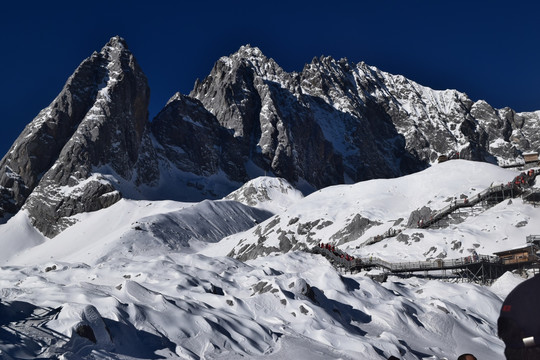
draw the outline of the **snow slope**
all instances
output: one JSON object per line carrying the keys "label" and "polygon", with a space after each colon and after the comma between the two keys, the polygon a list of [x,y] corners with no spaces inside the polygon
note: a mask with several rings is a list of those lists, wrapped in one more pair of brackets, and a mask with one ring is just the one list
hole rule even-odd
{"label": "snow slope", "polygon": [[[484,163],[459,160],[454,160],[433,166],[421,172],[395,179],[370,180],[352,185],[342,185],[329,187],[314,193],[288,207],[286,212],[277,214],[265,222],[246,232],[232,235],[214,246],[205,250],[205,253],[226,255],[234,251],[239,258],[253,258],[252,254],[269,254],[281,248],[285,239],[294,244],[293,248],[311,247],[321,242],[337,244],[352,254],[365,257],[376,256],[391,261],[416,261],[439,256],[449,258],[466,256],[480,244],[478,253],[490,253],[521,245],[525,240],[525,236],[534,233],[540,233],[540,224],[533,221],[536,210],[519,199],[502,203],[476,216],[469,216],[464,212],[463,217],[467,217],[463,223],[438,230],[422,230],[405,226],[412,212],[425,206],[435,210],[444,208],[451,200],[470,197],[491,186],[511,181],[519,172]],[[391,238],[371,246],[362,246],[372,237],[386,233],[390,228],[400,232],[409,237],[409,241],[401,242]]]}
{"label": "snow slope", "polygon": [[[359,256],[377,256],[392,262],[402,258],[423,260],[446,250],[446,257],[467,255],[470,247],[482,253],[519,246],[528,234],[540,233],[538,210],[517,198],[468,215],[462,223],[439,229],[411,229],[404,227],[411,212],[425,205],[435,209],[445,206],[448,198],[474,194],[493,183],[509,181],[518,173],[482,163],[450,161],[410,176],[389,180],[376,180],[324,189],[304,198],[294,191],[281,192],[278,179],[259,178],[239,200],[259,206],[259,210],[231,200],[193,203],[133,201],[125,200],[97,212],[76,215],[74,225],[53,239],[47,239],[33,229],[22,212],[0,227],[1,258],[0,275],[0,352],[2,358],[123,359],[263,359],[387,359],[391,354],[402,359],[453,359],[468,351],[483,359],[503,359],[503,343],[496,337],[496,323],[502,300],[523,278],[507,273],[491,286],[414,278],[405,279],[391,276],[383,283],[374,282],[366,273],[340,274],[324,257],[301,251],[275,252],[243,262],[225,255],[241,241],[259,243],[277,241],[279,234],[294,235],[298,243],[329,241],[334,234],[343,234],[332,239],[342,248]],[[407,242],[390,238],[365,247],[365,240],[394,226],[410,237]],[[357,214],[375,224],[363,232],[349,225]],[[451,240],[461,241],[457,247]]]}
{"label": "snow slope", "polygon": [[292,186],[286,179],[266,177],[259,177],[249,181],[240,188],[227,196],[226,199],[238,201],[246,205],[266,210],[276,214],[284,211],[293,204],[303,198],[303,194]]}
{"label": "snow slope", "polygon": [[[6,253],[3,260],[10,264],[33,264],[48,260],[59,260],[92,263],[104,261],[112,255],[151,254],[158,255],[172,251],[193,252],[192,247],[203,246],[198,243],[215,242],[226,236],[249,228],[269,217],[271,213],[259,209],[251,208],[234,201],[204,201],[200,203],[182,203],[171,201],[136,201],[123,199],[112,206],[97,212],[80,214],[71,218],[76,224],[52,239],[48,239],[35,232],[33,242],[39,245],[28,248],[25,252],[16,252],[21,249],[16,241],[5,242]],[[26,218],[21,215],[6,224],[6,231],[19,231],[20,236],[31,231]],[[7,254],[11,255],[8,260]]]}
{"label": "snow slope", "polygon": [[[10,345],[4,335],[0,347],[7,354],[37,354],[36,350],[54,338],[56,343],[47,347],[42,356],[63,355],[65,359],[102,358],[103,354],[114,359],[156,358],[162,357],[183,359],[218,358],[291,358],[293,353],[299,358],[386,359],[390,354],[406,359],[456,357],[461,352],[472,352],[491,359],[502,359],[502,343],[495,337],[495,322],[502,300],[486,288],[471,284],[456,284],[415,279],[393,279],[381,285],[362,275],[341,276],[325,259],[317,256],[295,253],[260,259],[247,264],[228,258],[214,258],[176,253],[158,257],[136,256],[132,258],[117,258],[97,264],[55,262],[40,266],[1,268],[2,305],[13,309],[24,303],[39,306],[26,316],[9,322],[5,331],[18,341],[23,339],[16,331],[24,331],[36,318],[47,325],[46,335],[34,336],[32,346],[16,341]],[[89,308],[94,314],[94,322],[106,324],[109,336],[104,336],[99,326],[92,324],[97,340],[95,344],[76,335],[75,329],[88,321],[85,314]],[[55,308],[58,312],[47,316]]]}

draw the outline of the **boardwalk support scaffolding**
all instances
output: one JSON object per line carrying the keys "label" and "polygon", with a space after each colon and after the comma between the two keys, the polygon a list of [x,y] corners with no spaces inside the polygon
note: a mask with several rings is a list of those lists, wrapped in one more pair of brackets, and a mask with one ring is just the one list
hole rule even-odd
{"label": "boardwalk support scaffolding", "polygon": [[[475,255],[457,259],[437,259],[433,261],[404,262],[400,263],[390,263],[378,258],[371,257],[367,259],[354,258],[349,256],[340,250],[335,248],[330,249],[316,245],[311,252],[325,256],[338,270],[352,273],[375,268],[383,269],[386,273],[401,276],[411,277],[415,273],[423,273],[425,277],[451,279],[464,282],[473,282],[485,285],[491,284],[494,280],[498,278],[508,271],[517,270],[536,269],[540,266],[538,257],[532,256],[525,261],[515,262],[506,262],[497,256]],[[447,270],[451,270],[449,276]]]}

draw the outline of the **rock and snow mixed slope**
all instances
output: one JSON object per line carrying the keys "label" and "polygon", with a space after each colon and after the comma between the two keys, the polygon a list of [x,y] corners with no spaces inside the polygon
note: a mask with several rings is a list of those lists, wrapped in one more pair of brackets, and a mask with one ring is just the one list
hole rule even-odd
{"label": "rock and snow mixed slope", "polygon": [[259,177],[248,182],[239,189],[228,195],[225,199],[234,200],[249,206],[266,210],[274,214],[283,212],[289,207],[304,197],[302,193],[291,185],[288,181],[279,178]]}
{"label": "rock and snow mixed slope", "polygon": [[[72,226],[51,240],[32,229],[24,211],[0,226],[3,254],[0,275],[2,326],[0,349],[4,358],[61,357],[65,359],[147,359],[164,358],[195,359],[284,358],[315,359],[385,359],[391,355],[404,359],[452,359],[467,351],[481,358],[503,359],[503,345],[496,335],[496,321],[503,298],[521,279],[508,273],[491,286],[391,277],[383,284],[376,283],[364,274],[339,274],[323,257],[304,252],[279,250],[245,261],[223,256],[242,239],[266,245],[293,231],[300,244],[330,240],[358,256],[375,255],[391,261],[398,259],[424,259],[438,254],[425,253],[433,246],[450,257],[466,255],[471,247],[480,253],[522,245],[525,235],[539,232],[537,210],[517,199],[468,216],[463,222],[444,229],[401,229],[414,240],[406,241],[390,238],[370,246],[360,247],[369,233],[405,223],[396,221],[422,206],[444,206],[448,197],[472,194],[494,182],[506,182],[516,174],[489,164],[452,160],[411,176],[396,179],[368,181],[352,185],[330,187],[303,198],[282,179],[259,178],[229,196],[259,209],[231,200],[190,203],[122,200],[105,210],[75,215]],[[276,222],[274,231],[264,232],[265,238],[247,236]],[[358,219],[371,220],[372,226],[363,233]],[[462,244],[458,247],[449,240],[456,238]],[[344,236],[330,239],[336,232]]]}
{"label": "rock and snow mixed slope", "polygon": [[537,150],[540,145],[538,130],[539,112],[518,114],[510,109],[494,109],[482,101],[475,102],[456,90],[432,90],[400,76],[386,73],[372,66],[328,57],[315,58],[300,72],[287,73],[273,60],[265,56],[259,48],[244,45],[235,53],[218,60],[209,75],[196,83],[190,95],[175,94],[150,123],[148,117],[149,88],[146,77],[123,39],[114,36],[102,49],[83,61],[66,83],[60,94],[24,130],[0,163],[0,216],[4,222],[22,208],[28,212],[32,224],[48,237],[54,237],[73,224],[67,219],[76,214],[105,208],[122,199],[196,201],[221,198],[250,180],[265,174],[285,179],[306,194],[328,186],[377,178],[393,178],[417,172],[436,162],[439,155],[459,154],[460,158],[501,163],[522,160],[523,152]]}
{"label": "rock and snow mixed slope", "polygon": [[[464,196],[469,197],[493,185],[510,182],[520,172],[513,170],[503,169],[488,163],[454,160],[432,166],[424,171],[396,179],[385,179],[371,180],[355,184],[329,187],[316,192],[289,206],[286,212],[279,213],[246,232],[232,235],[215,246],[211,251],[245,260],[259,256],[299,249],[310,248],[322,242],[336,244],[349,253],[365,257],[376,256],[392,261],[411,261],[438,258],[457,258],[470,255],[472,250],[486,254],[507,249],[524,242],[527,234],[540,233],[540,226],[533,221],[536,210],[532,206],[523,204],[521,200],[505,201],[490,209],[471,209],[479,216],[469,216],[470,211],[463,211],[461,215],[463,222],[435,230],[424,230],[407,226],[412,212],[426,206],[434,210],[443,209],[449,202]],[[394,231],[402,233],[398,236],[383,240],[374,245],[364,246],[371,238]]]}
{"label": "rock and snow mixed slope", "polygon": [[[482,255],[523,245],[527,234],[540,234],[539,212],[519,198],[461,214],[443,228],[415,230],[413,213],[420,209],[440,209],[454,199],[472,195],[494,184],[510,182],[518,173],[485,162],[509,163],[540,146],[537,129],[540,112],[517,114],[510,109],[495,109],[454,90],[436,91],[367,65],[326,57],[316,58],[299,73],[287,73],[258,49],[245,45],[237,53],[219,59],[208,77],[197,83],[189,96],[176,93],[150,124],[147,113],[149,91],[146,78],[123,39],[116,37],[77,68],[58,97],[29,124],[0,163],[0,354],[2,358],[123,359],[356,358],[385,359],[391,355],[410,360],[456,358],[461,352],[474,352],[479,358],[502,359],[502,342],[496,338],[496,321],[502,298],[522,279],[507,274],[491,287],[392,277],[382,285],[361,274],[340,274],[322,257],[301,251],[327,241],[358,257],[376,256],[391,262],[467,256],[474,250]],[[457,160],[433,165],[439,154],[457,153],[463,158],[484,162]]]}

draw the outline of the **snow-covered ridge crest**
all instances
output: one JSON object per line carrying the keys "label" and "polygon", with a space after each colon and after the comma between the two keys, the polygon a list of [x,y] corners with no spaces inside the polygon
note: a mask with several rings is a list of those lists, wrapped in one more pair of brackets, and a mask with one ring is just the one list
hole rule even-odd
{"label": "snow-covered ridge crest", "polygon": [[260,177],[251,180],[245,184],[239,189],[228,195],[226,199],[234,200],[250,206],[267,210],[275,214],[280,213],[296,202],[303,198],[303,194],[284,179],[267,177]]}
{"label": "snow-covered ridge crest", "polygon": [[83,262],[90,264],[102,262],[122,256],[133,256],[165,253],[169,251],[179,251],[185,253],[192,253],[210,243],[215,243],[232,234],[244,231],[264,221],[273,214],[268,211],[247,206],[236,201],[227,200],[205,201],[198,203],[184,203],[172,201],[148,201],[119,199],[111,205],[98,211],[75,214],[65,220],[71,225],[52,239],[48,239],[31,227],[27,213],[22,213],[0,227],[0,232],[5,250],[0,256],[0,264],[27,265],[37,261],[62,261]]}
{"label": "snow-covered ridge crest", "polygon": [[[522,160],[520,154],[540,148],[537,126],[540,112],[517,114],[510,109],[494,109],[484,102],[473,103],[466,95],[454,90],[431,90],[401,76],[386,73],[364,63],[356,64],[346,59],[316,58],[300,72],[286,72],[257,48],[246,45],[234,53],[217,61],[209,76],[196,84],[190,95],[175,94],[150,125],[147,118],[149,91],[146,78],[123,39],[115,36],[103,49],[84,60],[69,79],[61,93],[21,135],[0,165],[0,214],[15,214],[25,203],[32,217],[48,219],[34,224],[47,234],[47,224],[74,212],[96,210],[101,206],[79,205],[65,210],[44,218],[41,204],[52,206],[43,189],[75,184],[88,178],[95,168],[110,168],[109,184],[85,193],[100,197],[105,193],[120,194],[110,198],[115,200],[126,195],[117,184],[139,199],[155,199],[196,200],[221,198],[248,181],[264,174],[285,180],[306,194],[333,185],[379,178],[393,178],[417,172],[437,162],[441,155],[458,155],[463,159],[505,164]],[[7,165],[18,177],[10,176]],[[36,199],[27,200],[33,191]],[[93,202],[85,197],[83,204]]]}

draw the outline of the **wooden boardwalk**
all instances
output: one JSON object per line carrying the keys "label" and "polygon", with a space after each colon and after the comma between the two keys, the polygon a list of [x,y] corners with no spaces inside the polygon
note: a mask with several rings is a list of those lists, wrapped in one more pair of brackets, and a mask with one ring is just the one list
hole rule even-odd
{"label": "wooden boardwalk", "polygon": [[[486,208],[493,206],[507,199],[511,199],[520,196],[526,201],[540,206],[540,191],[529,188],[534,184],[536,176],[540,174],[540,169],[529,169],[528,173],[522,173],[506,184],[491,186],[469,198],[457,199],[452,201],[446,206],[430,214],[429,217],[419,219],[417,224],[408,226],[410,227],[427,228],[431,227],[455,212],[459,212],[460,209],[471,208],[479,204]],[[401,233],[401,229],[390,228],[384,233],[371,237],[364,242],[361,246],[367,246],[381,241],[384,239],[396,236]]]}
{"label": "wooden boardwalk", "polygon": [[503,184],[490,187],[469,198],[459,199],[454,200],[450,204],[434,213],[427,219],[420,219],[417,224],[419,228],[427,228],[456,211],[463,208],[469,208],[481,203],[485,203],[488,205],[494,205],[510,198],[514,198],[520,195],[524,192],[524,188],[534,183],[536,177],[540,172],[540,170],[529,170],[529,172],[521,174],[506,184]]}
{"label": "wooden boardwalk", "polygon": [[377,268],[383,269],[388,274],[393,274],[403,276],[418,276],[422,272],[424,277],[453,278],[458,280],[488,284],[501,276],[507,271],[519,269],[540,268],[540,263],[537,258],[533,260],[516,263],[504,263],[496,256],[480,255],[464,257],[456,259],[438,259],[431,261],[403,262],[397,263],[391,263],[375,257],[367,258],[352,258],[338,249],[331,250],[324,247],[316,246],[310,251],[324,256],[339,270],[352,273]]}

